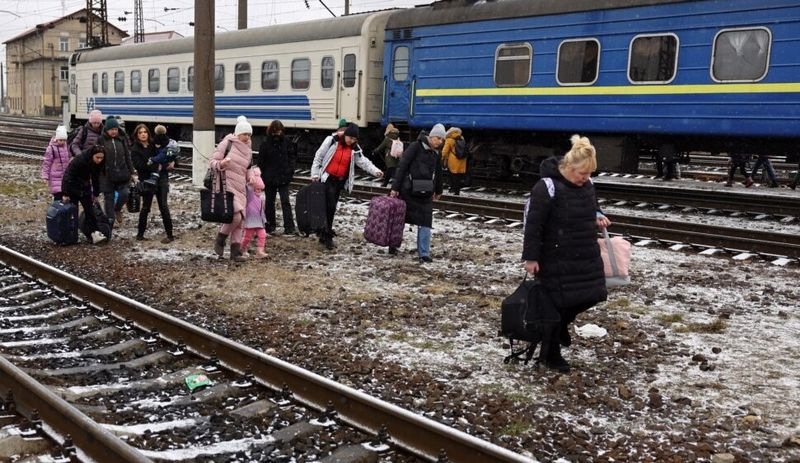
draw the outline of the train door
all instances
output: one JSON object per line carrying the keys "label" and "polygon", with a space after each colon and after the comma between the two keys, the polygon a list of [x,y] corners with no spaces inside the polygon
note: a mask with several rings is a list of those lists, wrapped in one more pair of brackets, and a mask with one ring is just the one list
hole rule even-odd
{"label": "train door", "polygon": [[360,116],[358,112],[359,102],[359,92],[361,87],[364,83],[359,82],[360,76],[357,70],[357,47],[346,47],[342,49],[342,55],[341,59],[342,67],[339,75],[338,90],[337,118],[345,118],[349,121],[354,121],[358,120]]}
{"label": "train door", "polygon": [[399,121],[409,121],[413,115],[413,88],[414,82],[411,67],[411,51],[412,49],[410,41],[392,42],[391,59],[390,67],[388,69],[389,75],[385,77],[387,85],[388,95],[386,99],[387,108],[386,113],[390,122]]}

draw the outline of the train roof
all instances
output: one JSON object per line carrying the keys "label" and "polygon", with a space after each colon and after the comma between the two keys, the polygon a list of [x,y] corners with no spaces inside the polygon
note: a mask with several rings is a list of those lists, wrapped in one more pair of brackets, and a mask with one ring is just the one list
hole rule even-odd
{"label": "train roof", "polygon": [[548,0],[442,0],[410,9],[397,11],[391,16],[386,26],[387,30],[408,28],[499,19],[569,13],[641,6],[648,6],[686,2],[690,0]]}
{"label": "train roof", "polygon": [[[331,39],[361,35],[364,24],[370,19],[389,12],[351,15],[345,17],[331,18],[294,23],[267,26],[249,29],[226,32],[215,35],[215,47],[216,51],[254,46]],[[179,39],[131,45],[109,47],[79,53],[78,62],[94,62],[121,59],[131,59],[161,55],[191,53],[194,45],[194,36]]]}

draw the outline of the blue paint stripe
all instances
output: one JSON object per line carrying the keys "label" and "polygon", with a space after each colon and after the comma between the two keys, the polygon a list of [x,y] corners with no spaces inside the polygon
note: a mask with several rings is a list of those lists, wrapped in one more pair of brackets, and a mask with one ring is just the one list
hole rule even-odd
{"label": "blue paint stripe", "polygon": [[[190,107],[186,108],[179,108],[175,107],[167,108],[149,108],[117,106],[97,106],[105,112],[119,114],[125,116],[159,116],[182,117],[192,118],[194,110]],[[258,110],[248,109],[245,114],[248,118],[259,119],[264,119],[311,120],[311,112],[307,110],[296,110],[262,109]],[[215,111],[215,118],[235,118],[243,113],[243,111],[236,109],[217,108]]]}
{"label": "blue paint stripe", "polygon": [[[255,106],[261,105],[266,106],[310,106],[308,98],[304,96],[287,96],[221,96],[215,97],[215,104],[224,105]],[[187,96],[185,97],[95,97],[95,103],[97,106],[104,105],[106,106],[122,104],[127,105],[193,105],[193,97]]]}

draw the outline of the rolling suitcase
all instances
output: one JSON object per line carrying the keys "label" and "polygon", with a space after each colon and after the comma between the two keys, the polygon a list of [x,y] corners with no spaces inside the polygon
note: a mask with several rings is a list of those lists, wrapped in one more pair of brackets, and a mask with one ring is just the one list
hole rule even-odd
{"label": "rolling suitcase", "polygon": [[403,236],[405,218],[406,206],[405,202],[401,199],[388,196],[376,196],[370,200],[369,208],[364,230],[364,236],[366,240],[380,246],[387,246],[397,248],[401,245]]}
{"label": "rolling suitcase", "polygon": [[66,204],[59,201],[54,201],[48,208],[46,216],[46,224],[48,237],[56,243],[62,245],[74,244],[78,242],[78,215],[77,208],[74,204],[68,203]]}
{"label": "rolling suitcase", "polygon": [[325,185],[321,182],[314,182],[305,186],[297,192],[295,204],[297,225],[299,231],[307,235],[319,231],[324,231],[327,225],[326,210]]}

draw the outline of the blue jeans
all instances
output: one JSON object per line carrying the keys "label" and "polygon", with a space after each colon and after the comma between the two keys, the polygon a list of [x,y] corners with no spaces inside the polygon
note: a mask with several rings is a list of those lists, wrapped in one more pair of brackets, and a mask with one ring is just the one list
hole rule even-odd
{"label": "blue jeans", "polygon": [[430,247],[432,230],[430,227],[418,226],[417,233],[417,248],[419,257],[430,256]]}
{"label": "blue jeans", "polygon": [[776,183],[777,181],[776,175],[772,164],[769,158],[759,156],[754,164],[752,173],[751,177],[755,178],[756,174],[761,166],[764,165],[768,177],[771,182]]}

